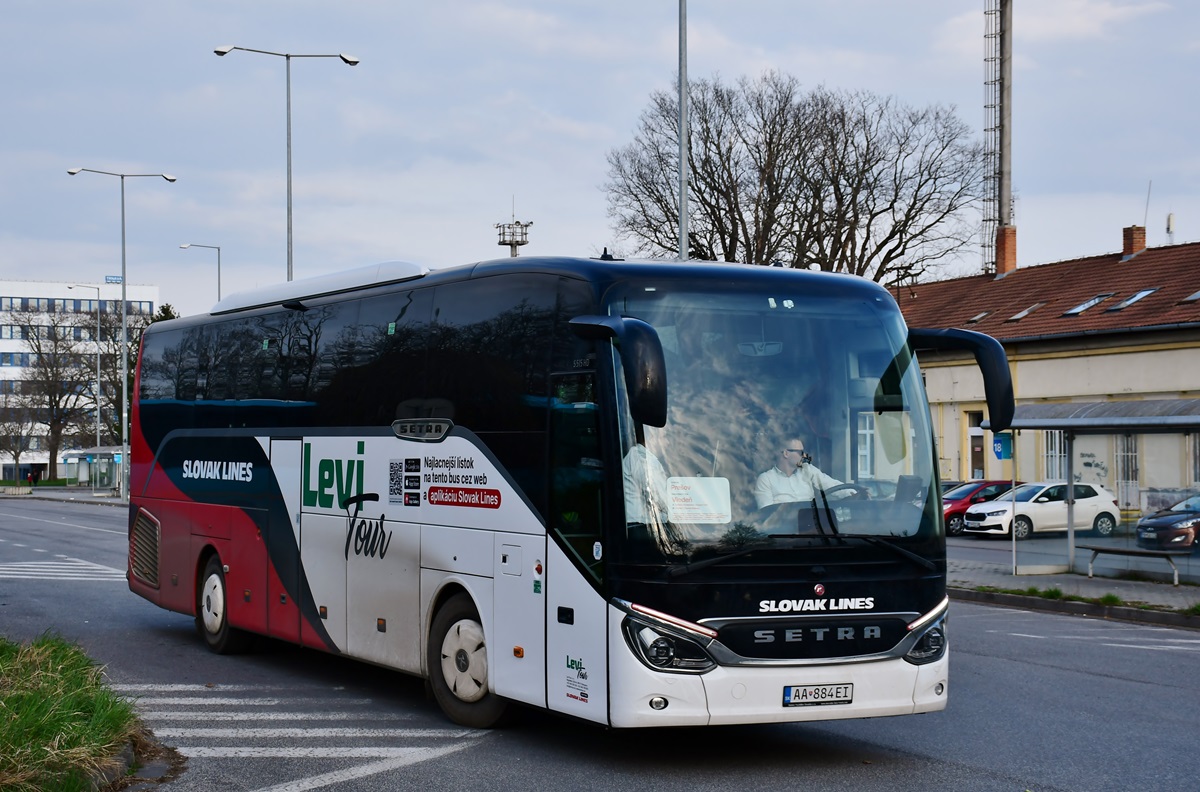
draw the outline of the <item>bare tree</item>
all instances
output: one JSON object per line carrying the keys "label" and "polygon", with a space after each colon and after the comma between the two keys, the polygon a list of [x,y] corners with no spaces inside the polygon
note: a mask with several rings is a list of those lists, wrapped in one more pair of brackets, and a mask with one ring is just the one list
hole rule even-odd
{"label": "bare tree", "polygon": [[91,380],[89,348],[83,342],[82,325],[87,323],[74,313],[21,311],[12,313],[13,324],[18,328],[28,352],[28,363],[23,372],[22,385],[26,402],[37,424],[45,427],[46,449],[49,455],[48,478],[57,479],[57,456],[64,439],[72,435],[79,422],[87,413],[88,391]]}
{"label": "bare tree", "polygon": [[14,465],[14,476],[18,475],[22,455],[31,450],[36,424],[33,413],[23,392],[23,383],[19,380],[7,380],[4,392],[0,394],[0,452],[12,458]]}
{"label": "bare tree", "polygon": [[936,105],[921,109],[902,106],[896,100],[863,92],[847,93],[818,89],[805,97],[801,107],[808,146],[794,213],[796,239],[792,258],[798,267],[847,272],[880,281],[919,276],[977,239],[977,218],[972,210],[982,196],[985,159],[982,144],[971,141],[969,128],[950,109]]}
{"label": "bare tree", "polygon": [[[804,93],[795,78],[771,71],[756,80],[743,78],[733,87],[715,79],[692,82],[689,87],[692,121],[689,157],[689,247],[695,258],[796,266],[854,273],[877,281],[922,273],[973,242],[976,220],[973,208],[982,192],[983,147],[971,140],[969,128],[946,107],[908,108],[892,98],[820,88]],[[609,153],[608,209],[619,236],[646,256],[678,254],[678,199],[676,181],[678,149],[677,101],[672,93],[655,92],[632,143]]]}
{"label": "bare tree", "polygon": [[[118,301],[111,311],[101,312],[101,383],[102,444],[114,445],[120,443],[122,411],[121,366],[122,344],[121,316]],[[142,334],[151,323],[179,317],[170,303],[163,303],[153,315],[134,313],[127,314],[128,343],[125,348],[128,379],[126,392],[132,400],[138,355]],[[91,361],[94,367],[94,348]]]}

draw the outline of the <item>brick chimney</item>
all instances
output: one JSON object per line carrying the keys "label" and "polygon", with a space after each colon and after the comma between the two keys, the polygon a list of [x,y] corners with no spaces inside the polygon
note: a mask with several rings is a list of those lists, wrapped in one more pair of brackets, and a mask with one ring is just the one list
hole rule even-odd
{"label": "brick chimney", "polygon": [[1123,229],[1123,258],[1129,258],[1145,249],[1146,247],[1146,231],[1145,227],[1133,225]]}
{"label": "brick chimney", "polygon": [[1001,277],[1012,272],[1017,268],[1016,249],[1016,227],[1011,225],[999,226],[996,234],[995,257],[996,276]]}

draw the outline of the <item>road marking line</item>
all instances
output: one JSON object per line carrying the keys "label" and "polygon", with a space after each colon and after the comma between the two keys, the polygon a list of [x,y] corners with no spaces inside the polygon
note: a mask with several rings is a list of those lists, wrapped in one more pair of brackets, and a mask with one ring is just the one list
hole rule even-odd
{"label": "road marking line", "polygon": [[438,758],[463,749],[465,745],[462,744],[435,749],[427,748],[416,749],[410,755],[336,771],[296,781],[257,790],[254,792],[302,792],[382,773],[409,765]]}
{"label": "road marking line", "polygon": [[125,571],[75,558],[68,558],[64,561],[15,562],[0,565],[0,579],[45,580],[97,580],[125,581]]}
{"label": "road marking line", "polygon": [[1102,646],[1118,648],[1128,648],[1158,651],[1171,651],[1196,652],[1200,652],[1200,647],[1182,646],[1158,646],[1110,643],[1103,643]]}
{"label": "road marking line", "polygon": [[[197,697],[150,697],[138,698],[136,703],[141,707],[164,706],[188,706],[209,707],[218,705],[225,706],[276,706],[286,700],[270,697]],[[339,699],[327,697],[288,697],[286,703],[315,703],[340,706],[361,706],[373,703],[371,698],[353,699]]]}
{"label": "road marking line", "polygon": [[[357,720],[366,721],[384,721],[411,720],[415,716],[395,713],[364,714],[357,712],[326,712],[320,713],[292,712],[221,711],[221,719],[267,721],[338,721]],[[186,721],[210,721],[215,716],[210,712],[184,711],[141,711],[142,720],[161,722]]]}
{"label": "road marking line", "polygon": [[1009,633],[1010,636],[1015,637],[1020,637],[1038,639],[1045,639],[1047,636],[1042,636],[1029,634],[1013,633]]}
{"label": "road marking line", "polygon": [[[111,686],[113,690],[123,693],[152,692],[214,692],[260,690],[277,690],[284,689],[284,686],[270,686],[222,684],[118,684]],[[323,688],[310,688],[314,689],[325,689]]]}
{"label": "road marking line", "polygon": [[127,534],[127,530],[119,530],[105,529],[84,525],[66,522],[59,520],[51,520],[32,517],[22,514],[16,513],[0,512],[0,516],[12,517],[28,521],[50,523],[57,526],[63,526],[113,534],[123,535]]}
{"label": "road marking line", "polygon": [[193,738],[265,739],[289,737],[317,738],[356,737],[453,739],[471,737],[475,734],[469,730],[405,728],[346,728],[338,727],[316,728],[268,728],[250,727],[228,728],[183,728],[168,727],[153,729],[155,736],[174,738]]}
{"label": "road marking line", "polygon": [[136,702],[139,706],[247,706],[275,706],[281,703],[282,699],[274,698],[256,698],[222,697],[215,696],[210,698],[198,697],[152,697],[138,698]]}
{"label": "road marking line", "polygon": [[[245,712],[221,712],[221,718],[232,720],[398,720],[413,720],[413,715],[403,715],[396,713],[363,714],[359,713],[267,713]],[[184,712],[142,712],[142,719],[160,722],[167,722],[187,720],[212,720],[212,713]]]}
{"label": "road marking line", "polygon": [[[410,758],[415,754],[427,753],[426,749],[410,747],[269,747],[221,746],[206,747],[202,746],[185,746],[174,749],[188,758],[311,758],[334,759],[363,758]],[[467,746],[464,744],[453,746],[457,749]]]}

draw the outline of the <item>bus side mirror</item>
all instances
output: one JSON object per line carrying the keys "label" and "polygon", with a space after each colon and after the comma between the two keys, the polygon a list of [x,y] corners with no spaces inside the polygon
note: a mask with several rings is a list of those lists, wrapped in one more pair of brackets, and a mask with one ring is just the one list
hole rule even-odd
{"label": "bus side mirror", "polygon": [[1002,432],[1011,426],[1015,409],[1012,382],[1006,354],[1003,347],[996,339],[983,333],[952,328],[944,329],[932,329],[910,328],[908,334],[908,345],[914,352],[919,349],[952,350],[972,352],[982,372],[988,409],[988,428],[993,432]]}
{"label": "bus side mirror", "polygon": [[570,319],[571,329],[580,337],[594,340],[615,339],[620,350],[624,376],[632,415],[636,422],[658,427],[665,426],[667,411],[667,390],[664,355],[660,339],[652,326],[641,320],[633,318],[596,315],[587,315]]}

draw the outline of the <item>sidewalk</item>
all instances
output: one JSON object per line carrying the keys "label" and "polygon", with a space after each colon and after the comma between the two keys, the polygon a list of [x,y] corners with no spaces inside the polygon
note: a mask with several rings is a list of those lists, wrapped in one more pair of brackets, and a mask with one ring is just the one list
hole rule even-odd
{"label": "sidewalk", "polygon": [[[951,598],[1021,608],[1200,629],[1200,614],[1189,615],[1178,612],[1200,605],[1200,586],[1184,583],[1176,587],[1172,583],[1097,576],[1089,579],[1086,574],[1072,573],[1013,576],[1011,566],[947,558],[947,584]],[[1062,598],[1052,599],[1034,595],[1019,595],[978,591],[982,587],[1011,591],[1035,588],[1042,592],[1055,589],[1061,591]],[[1064,599],[1068,597],[1099,599],[1108,595],[1116,596],[1124,606],[1109,606],[1086,602],[1076,602]]]}

